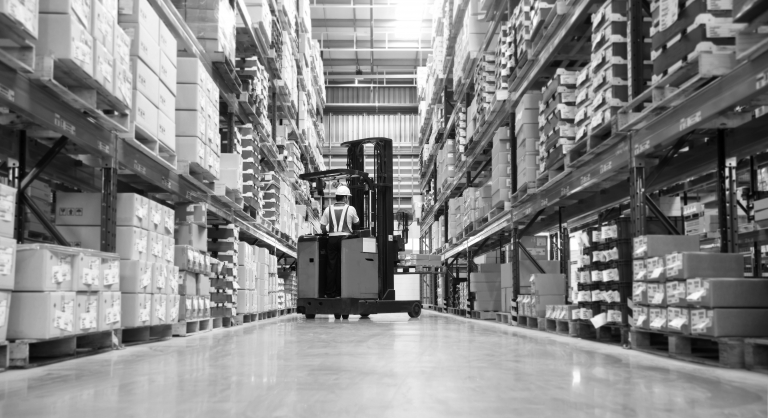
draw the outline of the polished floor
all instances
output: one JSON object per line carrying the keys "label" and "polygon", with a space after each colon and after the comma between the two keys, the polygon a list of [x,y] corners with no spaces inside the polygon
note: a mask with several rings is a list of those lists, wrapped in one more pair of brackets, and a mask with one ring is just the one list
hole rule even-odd
{"label": "polished floor", "polygon": [[336,320],[325,318],[308,321],[298,316],[141,346],[30,370],[14,370],[0,374],[0,417],[103,417],[241,417],[516,417],[768,417],[768,376],[742,371],[725,370],[689,364],[604,345],[522,329],[498,326],[427,312],[421,319],[410,319],[405,315],[382,315],[369,320]]}

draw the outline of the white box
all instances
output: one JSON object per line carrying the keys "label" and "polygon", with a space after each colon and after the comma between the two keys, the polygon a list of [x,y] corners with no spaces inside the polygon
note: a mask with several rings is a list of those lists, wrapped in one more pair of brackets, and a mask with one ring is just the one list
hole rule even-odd
{"label": "white box", "polygon": [[174,67],[176,66],[177,54],[177,40],[165,24],[161,22],[159,26],[159,37],[158,41],[161,52],[168,58]]}
{"label": "white box", "polygon": [[99,319],[100,293],[96,292],[76,292],[74,326],[76,334],[94,332],[98,331],[99,325]]}
{"label": "white box", "polygon": [[206,152],[208,149],[207,145],[203,141],[203,140],[197,137],[176,137],[177,151],[177,157],[179,160],[195,162],[203,168],[206,164]]}
{"label": "white box", "polygon": [[13,292],[13,300],[8,317],[8,326],[7,339],[46,339],[64,336],[75,335],[75,292]]}
{"label": "white box", "polygon": [[113,93],[118,100],[120,100],[128,106],[132,108],[133,94],[132,96],[133,88],[133,77],[129,63],[125,63],[115,58],[114,69],[114,79]]}
{"label": "white box", "polygon": [[169,148],[175,152],[176,146],[176,139],[175,135],[176,127],[173,121],[167,116],[162,112],[158,112],[158,118],[157,139]]}
{"label": "white box", "polygon": [[159,71],[158,75],[161,81],[174,95],[176,94],[177,72],[175,65],[173,63],[165,54],[161,53],[159,61]]}
{"label": "white box", "polygon": [[122,324],[124,328],[138,327],[150,325],[152,294],[139,294],[123,293],[121,300],[122,311],[121,318]]}
{"label": "white box", "polygon": [[131,121],[141,128],[150,135],[156,138],[157,136],[158,120],[158,109],[151,101],[138,91],[134,89],[132,98],[133,106],[132,104]]}
{"label": "white box", "polygon": [[112,292],[102,291],[104,292],[100,292],[100,300],[99,313],[100,311],[99,328],[100,331],[112,329],[118,329],[122,328],[121,317],[122,312],[121,303],[121,293],[116,291]]}
{"label": "white box", "polygon": [[176,113],[176,125],[177,123],[176,135],[184,137],[198,137],[207,143],[206,127],[207,123],[207,118],[205,114],[197,111],[177,110]]}
{"label": "white box", "polygon": [[148,29],[148,33],[157,44],[159,40],[159,33],[160,21],[159,17],[150,4],[148,0],[119,0],[118,19],[119,23],[136,23],[144,25]]}
{"label": "white box", "polygon": [[202,63],[197,57],[177,57],[177,84],[197,84],[204,87],[206,86],[206,80],[210,77]]}
{"label": "white box", "polygon": [[55,221],[55,225],[74,225],[97,226],[101,226],[101,193],[63,193],[57,193],[57,199]]}
{"label": "white box", "polygon": [[65,226],[59,225],[57,228],[64,238],[74,247],[95,250],[99,251],[101,248],[101,226]]}
{"label": "white box", "polygon": [[117,208],[116,221],[117,226],[134,226],[148,230],[149,228],[149,200],[140,195],[132,193],[118,193],[117,202]]}
{"label": "white box", "polygon": [[28,0],[23,2],[23,6],[18,0],[4,0],[0,2],[0,13],[5,14],[23,26],[26,31],[36,39],[38,35],[38,9],[39,5],[37,0]]}
{"label": "white box", "polygon": [[63,59],[70,60],[84,70],[89,76],[93,77],[93,58],[94,44],[93,37],[74,15],[43,14],[39,15],[39,36],[36,45],[36,54],[40,55],[53,56],[60,60]]}
{"label": "white box", "polygon": [[116,60],[117,61],[124,64],[128,64],[130,59],[132,43],[132,38],[124,30],[120,25],[114,25],[114,35],[113,54]]}
{"label": "white box", "polygon": [[150,322],[151,325],[159,325],[169,323],[168,314],[168,309],[167,305],[168,299],[166,294],[153,294],[152,297],[152,308],[150,314],[151,315]]}
{"label": "white box", "polygon": [[159,71],[159,66],[160,56],[159,47],[156,40],[152,37],[147,28],[137,23],[121,23],[120,25],[124,31],[131,39],[131,43],[130,56],[139,56],[156,75]]}
{"label": "white box", "polygon": [[126,293],[149,293],[152,282],[152,277],[151,264],[141,260],[120,260],[120,291]]}
{"label": "white box", "polygon": [[158,76],[151,70],[147,64],[137,57],[130,57],[131,69],[133,76],[132,82],[135,90],[139,91],[145,97],[156,107],[159,107],[159,90],[160,84]]}
{"label": "white box", "polygon": [[96,43],[94,58],[93,78],[105,88],[110,93],[114,94],[115,64],[115,60],[105,46],[100,43]]}
{"label": "white box", "polygon": [[116,227],[116,251],[122,260],[141,260],[148,261],[149,242],[148,231],[135,227]]}
{"label": "white box", "polygon": [[196,111],[201,113],[205,113],[207,96],[205,92],[204,87],[198,84],[178,84],[176,88],[176,110],[185,110]]}
{"label": "white box", "polygon": [[114,46],[114,28],[116,25],[116,19],[106,7],[98,0],[93,0],[93,6],[91,16],[91,25],[90,29],[96,43],[101,43],[112,55]]}
{"label": "white box", "polygon": [[[91,0],[39,0],[39,14],[62,14],[75,16],[78,20],[86,29],[90,29],[92,8]],[[44,25],[40,22],[40,28]]]}
{"label": "white box", "polygon": [[166,118],[170,119],[170,121],[175,123],[176,99],[174,95],[164,84],[160,83],[158,94],[159,101],[158,105],[158,109]]}

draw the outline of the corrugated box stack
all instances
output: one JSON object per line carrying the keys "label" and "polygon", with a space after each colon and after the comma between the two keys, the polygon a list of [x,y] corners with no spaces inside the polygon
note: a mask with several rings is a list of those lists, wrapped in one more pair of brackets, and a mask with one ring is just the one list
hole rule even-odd
{"label": "corrugated box stack", "polygon": [[[538,144],[537,164],[539,173],[545,173],[553,169],[557,173],[561,172],[564,157],[574,143],[576,135],[576,128],[574,122],[576,111],[575,101],[577,72],[558,69],[553,77],[542,90],[541,100],[539,104],[539,117],[538,121],[540,138]],[[557,175],[550,174],[550,179]]]}
{"label": "corrugated box stack", "polygon": [[221,166],[220,157],[219,110],[219,89],[199,59],[192,57],[178,57],[177,90],[178,98],[176,105],[178,159],[196,163],[195,170],[201,170],[214,178],[219,179]]}
{"label": "corrugated box stack", "polygon": [[541,93],[526,93],[516,108],[515,113],[515,135],[517,142],[517,155],[518,159],[517,164],[517,189],[522,188],[524,186],[531,188],[535,187],[537,168],[536,159],[538,157],[539,141],[538,109],[539,103],[542,99]]}
{"label": "corrugated box stack", "polygon": [[221,54],[232,62],[235,62],[236,22],[236,13],[230,0],[212,0],[208,1],[192,0],[173,0],[174,5],[193,33],[209,55]]}
{"label": "corrugated box stack", "polygon": [[[512,64],[513,68],[523,68],[529,59],[529,53],[532,49],[532,14],[533,10],[532,6],[533,0],[521,0],[512,12],[511,23],[513,27],[514,45],[514,52]],[[513,71],[513,75],[510,81],[513,81],[517,74]]]}
{"label": "corrugated box stack", "polygon": [[471,121],[470,114],[468,114],[467,107],[462,102],[456,105],[459,107],[458,114],[458,119],[456,123],[456,151],[459,155],[463,155],[468,145],[468,139],[471,134],[469,131],[473,128],[469,127],[473,122]]}
{"label": "corrugated box stack", "polygon": [[[515,295],[513,291],[513,262],[505,263],[501,265],[501,306],[502,312],[512,312],[516,315],[516,311],[513,311],[511,302],[521,295],[531,295],[531,285],[530,280],[532,275],[538,273],[531,261],[521,253],[519,256],[519,261],[520,295]],[[543,269],[546,274],[554,274],[559,272],[559,261],[549,261],[547,258],[547,237],[533,236],[521,237],[520,242]]]}
{"label": "corrugated box stack", "polygon": [[258,265],[257,257],[258,247],[250,245],[241,241],[238,245],[238,275],[238,280],[232,283],[237,296],[236,304],[237,314],[248,314],[257,313],[256,292],[257,285]]}
{"label": "corrugated box stack", "polygon": [[14,233],[15,208],[16,198],[16,189],[0,183],[0,342],[5,341],[7,335],[12,292],[14,288],[16,271],[16,240],[13,239]]}
{"label": "corrugated box stack", "polygon": [[169,306],[178,317],[178,321],[189,321],[206,318],[206,304],[210,307],[209,295],[211,286],[208,275],[212,274],[212,262],[207,253],[208,249],[207,209],[205,203],[197,203],[177,206],[175,213],[176,229],[175,263],[178,269],[178,298],[174,297],[169,302]]}
{"label": "corrugated box stack", "polygon": [[511,184],[511,145],[507,128],[502,128],[497,130],[493,138],[491,159],[492,157],[491,184],[491,206],[496,207],[502,202],[510,202]]}
{"label": "corrugated box stack", "polygon": [[515,46],[514,42],[513,27],[511,21],[502,21],[500,25],[500,32],[497,47],[495,53],[495,90],[502,91],[508,90],[510,78],[514,70],[514,52]]}
{"label": "corrugated box stack", "polygon": [[591,72],[593,68],[589,65],[578,72],[576,83],[576,96],[575,100],[576,110],[574,121],[576,129],[576,135],[575,142],[580,142],[588,137],[592,111],[591,106],[594,95],[592,88],[592,79]]}
{"label": "corrugated box stack", "polygon": [[470,273],[470,291],[474,293],[474,298],[473,309],[477,311],[500,311],[502,306],[501,285],[501,264],[477,264],[478,271]]}
{"label": "corrugated box stack", "polygon": [[232,288],[219,288],[209,289],[211,306],[210,310],[214,317],[232,317],[236,315],[239,289],[246,288],[247,277],[241,280],[239,276],[239,251],[241,247],[239,239],[240,231],[239,227],[233,224],[222,224],[213,226],[209,225],[207,232],[208,236],[207,249],[213,259],[217,260],[217,265],[214,270],[216,281],[232,282]]}
{"label": "corrugated box stack", "polygon": [[455,166],[457,163],[455,144],[453,140],[448,139],[443,142],[442,150],[441,148],[437,153],[437,183],[438,189],[441,189],[446,183],[451,181],[455,175]]}
{"label": "corrugated box stack", "polygon": [[238,127],[242,145],[241,151],[242,155],[242,193],[245,203],[256,211],[256,214],[261,214],[263,202],[261,191],[259,187],[259,177],[261,173],[261,158],[259,152],[258,133],[254,131],[253,126],[249,124]]}
{"label": "corrugated box stack", "polygon": [[[245,5],[251,21],[255,29],[259,31],[261,35],[265,40],[267,44],[270,44],[272,32],[272,13],[270,9],[268,0],[245,0]],[[239,27],[241,22],[239,18],[237,21]]]}
{"label": "corrugated box stack", "polygon": [[492,52],[486,52],[479,57],[473,78],[475,90],[474,93],[474,101],[476,108],[476,112],[473,118],[474,126],[477,127],[484,126],[486,120],[490,113],[490,109],[496,89],[496,79],[495,75],[496,63],[496,55]]}

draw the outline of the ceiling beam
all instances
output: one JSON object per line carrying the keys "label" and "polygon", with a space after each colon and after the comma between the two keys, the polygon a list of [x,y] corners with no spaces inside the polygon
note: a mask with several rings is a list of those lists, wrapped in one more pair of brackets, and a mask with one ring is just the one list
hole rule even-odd
{"label": "ceiling beam", "polygon": [[[412,68],[425,65],[427,59],[425,58],[421,60],[417,59],[398,59],[378,58],[374,58],[374,66],[383,67],[405,67]],[[323,61],[324,67],[345,66],[355,67],[357,65],[355,59],[344,59],[324,58]]]}
{"label": "ceiling beam", "polygon": [[326,75],[324,78],[327,80],[332,80],[336,79],[341,80],[346,80],[351,78],[376,79],[411,79],[416,78],[416,74],[367,74],[361,77],[352,72],[346,74],[342,73],[337,73]]}
{"label": "ceiling beam", "polygon": [[[395,41],[375,40],[372,47],[376,50],[382,49],[399,50],[413,50],[432,51],[431,45],[426,41],[419,43],[418,40],[410,41]],[[322,50],[349,49],[357,47],[358,50],[371,50],[371,42],[368,40],[362,40],[358,39],[356,42],[350,39],[351,40],[324,40],[319,42]]]}
{"label": "ceiling beam", "polygon": [[[358,28],[368,30],[369,28],[368,20],[358,19],[312,19],[312,25],[313,33],[315,28]],[[376,28],[388,28],[392,29],[401,28],[402,23],[395,19],[376,19],[375,22]],[[432,25],[431,20],[422,20],[420,27],[424,29],[431,29]],[[418,24],[415,20],[412,22],[408,22],[410,28]]]}

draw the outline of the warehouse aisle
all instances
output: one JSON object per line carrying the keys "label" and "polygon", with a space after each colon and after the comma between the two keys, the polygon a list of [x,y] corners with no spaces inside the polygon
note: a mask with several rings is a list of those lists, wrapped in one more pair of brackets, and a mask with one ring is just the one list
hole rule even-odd
{"label": "warehouse aisle", "polygon": [[388,315],[368,320],[335,321],[327,318],[310,321],[294,316],[273,322],[151,344],[26,371],[12,371],[0,374],[0,417],[258,417],[510,417],[565,417],[766,416],[768,377],[756,374],[695,366],[617,348],[525,330],[506,328],[426,312],[422,319],[410,320],[404,315]]}

